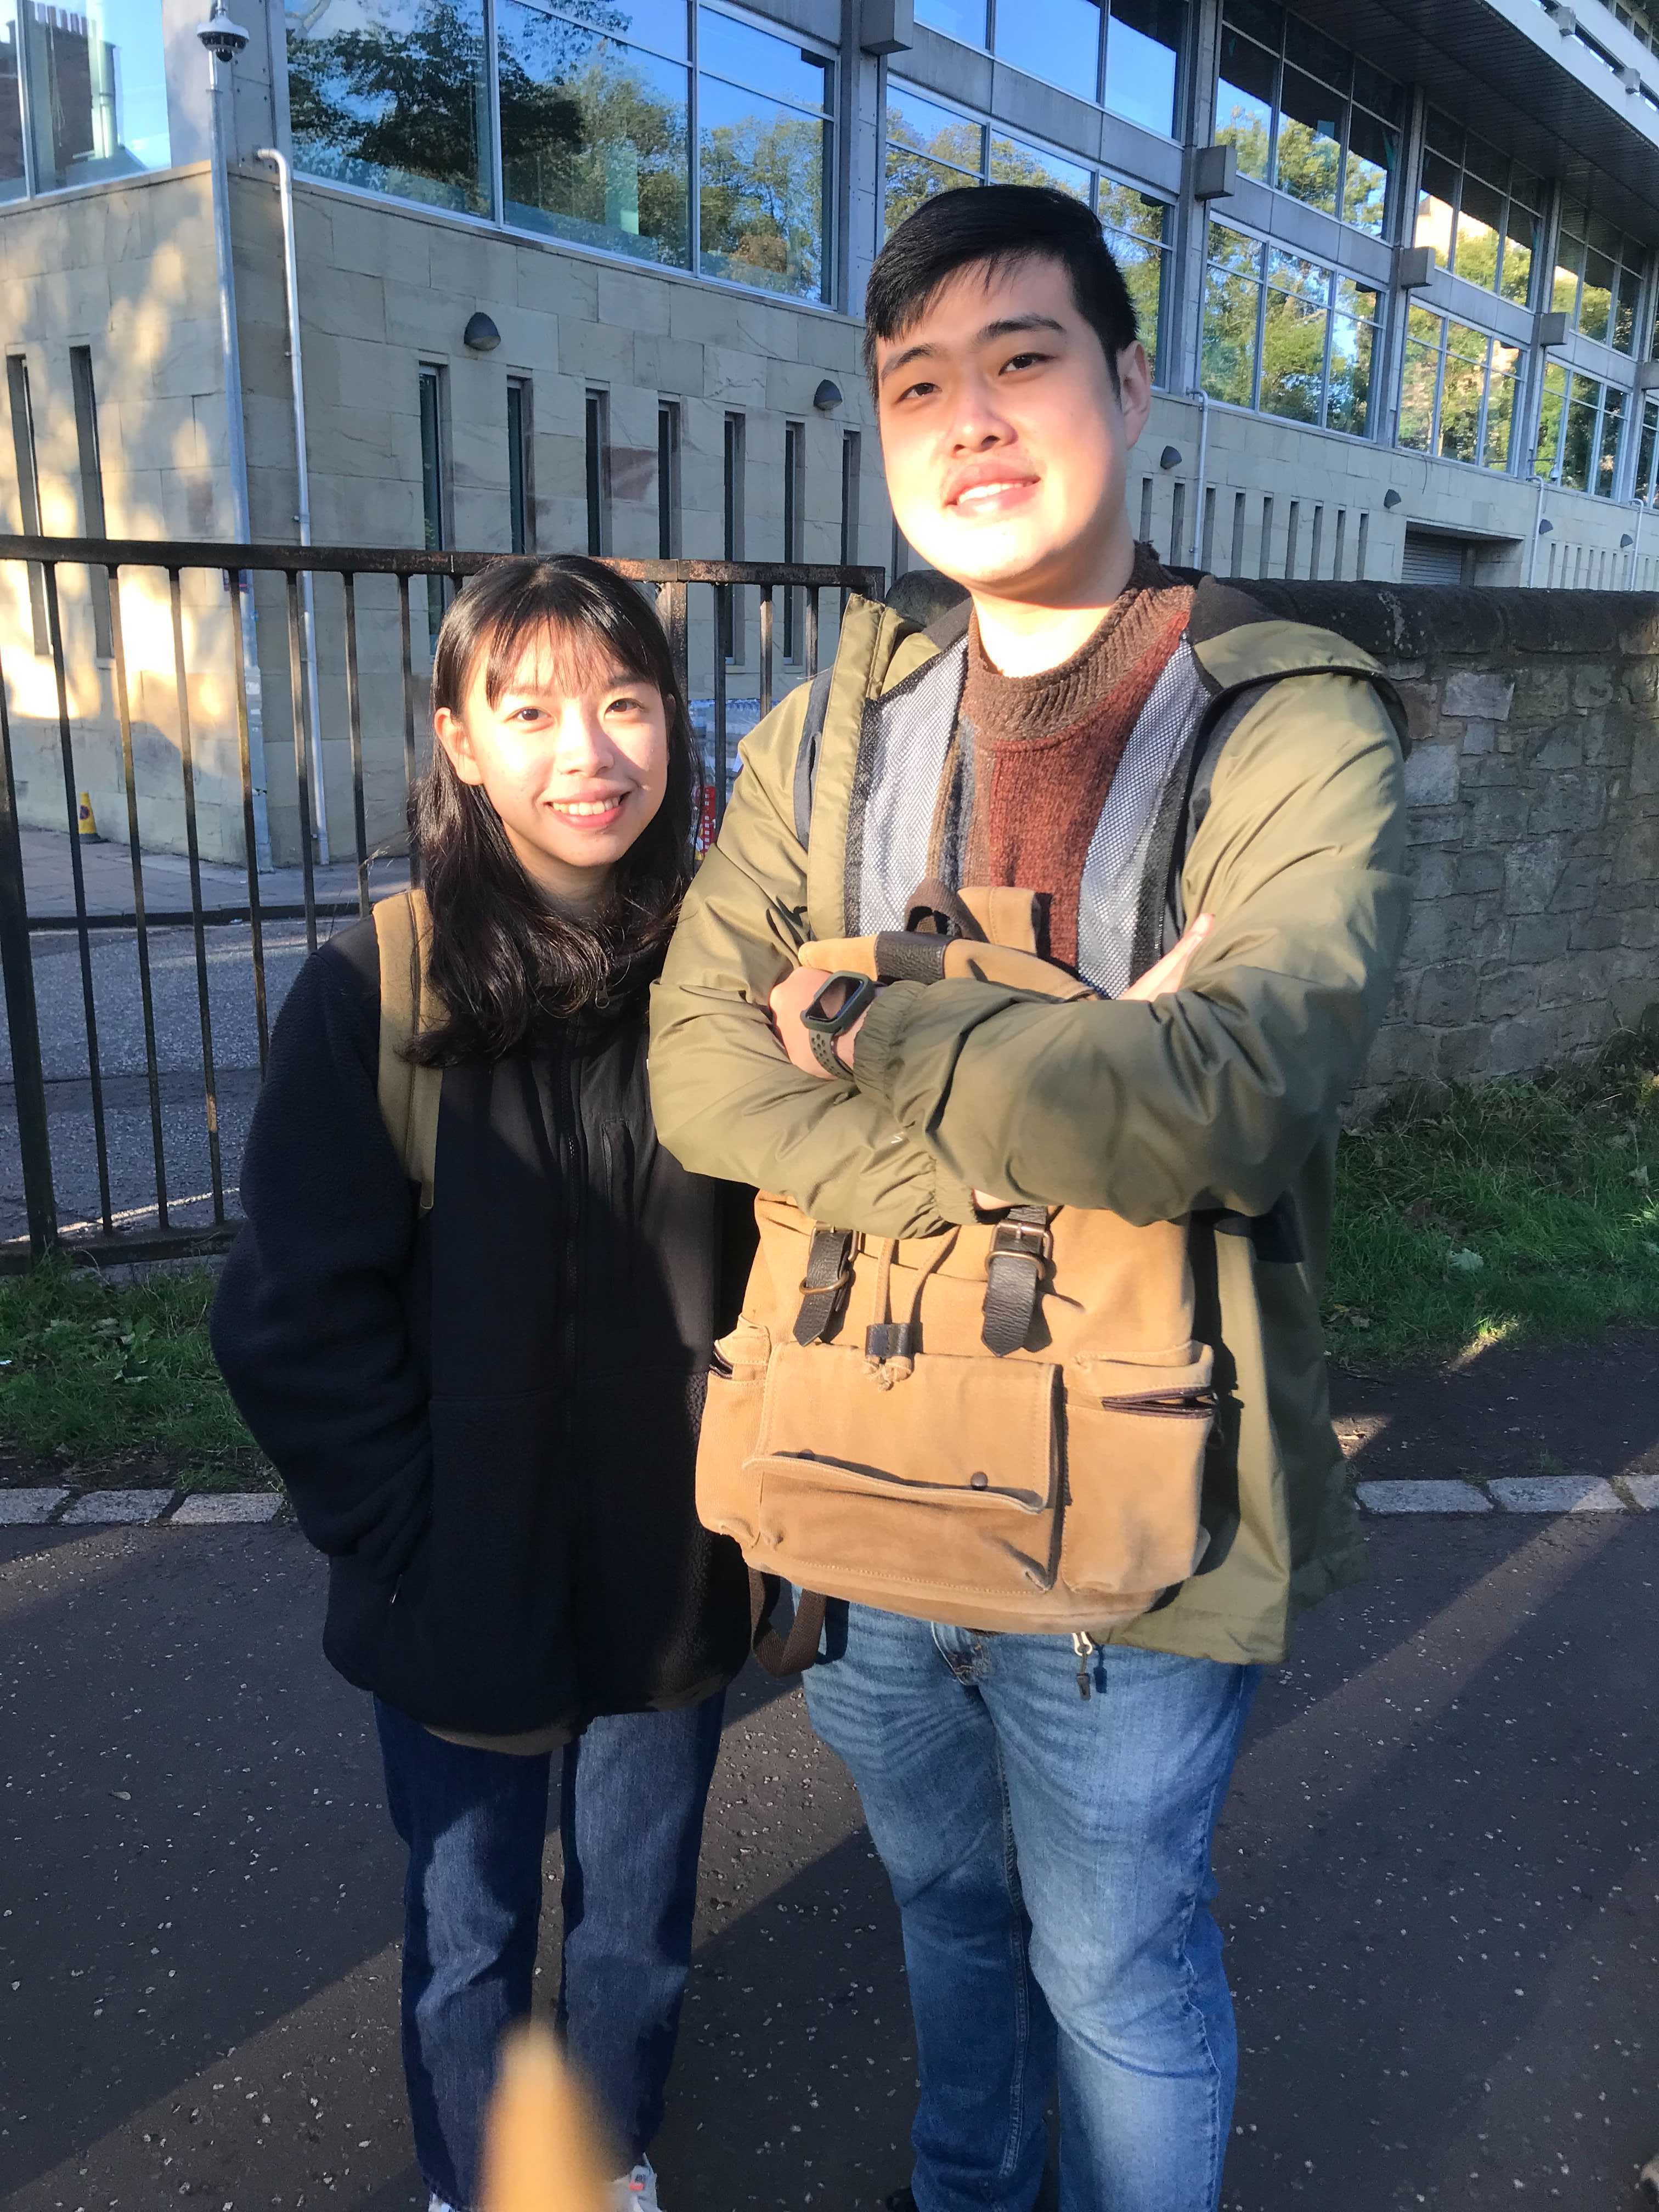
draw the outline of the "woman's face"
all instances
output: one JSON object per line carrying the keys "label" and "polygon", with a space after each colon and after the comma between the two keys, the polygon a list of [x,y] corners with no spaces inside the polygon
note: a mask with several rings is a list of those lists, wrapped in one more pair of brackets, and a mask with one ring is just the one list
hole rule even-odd
{"label": "woman's face", "polygon": [[661,692],[617,664],[609,644],[597,636],[544,631],[529,641],[495,702],[485,695],[488,654],[478,653],[459,714],[442,708],[434,716],[434,731],[462,781],[481,787],[500,817],[514,851],[534,883],[553,902],[583,912],[599,905],[617,864],[653,819],[664,801],[668,770],[667,708]]}

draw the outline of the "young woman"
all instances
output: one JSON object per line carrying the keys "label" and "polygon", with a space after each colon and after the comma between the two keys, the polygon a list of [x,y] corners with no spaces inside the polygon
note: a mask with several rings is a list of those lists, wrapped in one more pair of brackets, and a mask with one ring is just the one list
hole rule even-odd
{"label": "young woman", "polygon": [[325,1652],[346,1679],[373,1693],[392,1818],[407,1849],[402,2043],[419,2163],[434,2212],[477,2206],[481,2120],[502,2029],[531,2007],[551,1759],[559,1752],[564,1923],[559,2017],[627,2162],[617,2203],[654,2212],[648,2143],[659,2121],[690,1956],[696,1869],[726,1684],[748,1648],[746,1577],[735,1549],[701,1530],[692,1505],[696,1429],[711,1340],[735,1316],[746,1258],[746,1195],[684,1171],[656,1142],[646,1085],[646,1001],[687,882],[695,775],[685,707],[662,634],[635,590],[592,561],[506,559],[470,582],[447,614],[434,652],[434,753],[411,806],[432,928],[427,982],[442,1016],[410,1056],[442,1071],[432,1201],[424,1213],[377,1103],[380,981],[374,924],[351,927],[306,963],[282,1012],[241,1173],[246,1223],[226,1267],[213,1318],[216,1354],[251,1429],[279,1468],[307,1534],[331,1561]]}

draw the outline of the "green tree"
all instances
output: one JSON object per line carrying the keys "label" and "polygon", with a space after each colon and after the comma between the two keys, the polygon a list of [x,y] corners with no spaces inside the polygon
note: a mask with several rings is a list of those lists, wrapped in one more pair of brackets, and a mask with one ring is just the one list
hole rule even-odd
{"label": "green tree", "polygon": [[427,197],[468,211],[483,211],[489,203],[483,162],[484,76],[481,14],[450,0],[432,0],[412,21],[335,33],[321,39],[307,33],[316,13],[287,26],[291,125],[300,161],[312,173],[378,184],[389,174],[428,188]]}
{"label": "green tree", "polygon": [[823,274],[823,186],[827,129],[820,120],[781,112],[769,122],[757,115],[703,131],[701,162],[701,248],[715,272],[799,296],[820,297]]}

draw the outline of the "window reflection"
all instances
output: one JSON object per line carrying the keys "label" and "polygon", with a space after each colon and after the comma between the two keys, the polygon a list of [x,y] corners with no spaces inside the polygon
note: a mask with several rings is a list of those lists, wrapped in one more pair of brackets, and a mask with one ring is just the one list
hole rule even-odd
{"label": "window reflection", "polygon": [[1168,210],[1164,204],[1130,187],[1102,179],[1097,206],[1108,246],[1121,270],[1136,310],[1139,337],[1146,350],[1156,377],[1163,290]]}
{"label": "window reflection", "polygon": [[689,266],[689,187],[686,69],[644,51],[594,33],[514,0],[499,0],[500,88],[506,219],[549,234],[674,266]]}
{"label": "window reflection", "polygon": [[1568,200],[1563,203],[1551,301],[1584,336],[1631,355],[1640,349],[1638,310],[1647,253],[1641,242],[1620,232],[1614,225],[1588,213],[1582,204]]}
{"label": "window reflection", "polygon": [[917,96],[890,80],[887,116],[888,144],[885,167],[884,228],[889,234],[924,201],[944,191],[981,183],[984,155],[982,127]]}
{"label": "window reflection", "polygon": [[1312,27],[1255,0],[1225,0],[1220,50],[1215,127],[1216,141],[1235,145],[1241,171],[1377,237],[1388,228],[1391,180],[1398,167],[1404,93]]}
{"label": "window reflection", "polygon": [[470,213],[489,213],[489,125],[482,0],[326,0],[287,19],[290,111],[295,167],[313,175]]}
{"label": "window reflection", "polygon": [[823,298],[829,277],[823,190],[829,143],[828,122],[711,76],[699,75],[700,256],[702,271],[799,298]]}
{"label": "window reflection", "polygon": [[1164,136],[1175,136],[1177,71],[1186,21],[1184,0],[1113,0],[1108,29],[1104,105],[1114,112]]}
{"label": "window reflection", "polygon": [[1203,386],[1213,398],[1360,436],[1366,428],[1378,307],[1378,293],[1324,264],[1275,250],[1220,222],[1211,223],[1200,353]]}
{"label": "window reflection", "polygon": [[[128,176],[168,166],[170,154],[160,0],[85,0],[73,10],[52,0],[22,0],[21,27],[29,85],[36,185],[42,191]],[[18,53],[14,20],[10,67],[15,100]],[[11,165],[21,174],[21,157]]]}
{"label": "window reflection", "polygon": [[26,189],[20,94],[20,53],[15,0],[0,0],[0,202],[21,197]]}
{"label": "window reflection", "polygon": [[1102,10],[1094,0],[1015,0],[998,10],[995,32],[996,52],[1016,67],[1092,103],[1097,98]]}
{"label": "window reflection", "polygon": [[1529,301],[1543,198],[1540,180],[1455,123],[1431,109],[1427,120],[1426,143],[1420,172],[1413,243],[1431,247],[1438,261],[1466,281],[1524,306]]}
{"label": "window reflection", "polygon": [[987,44],[987,12],[982,0],[975,6],[973,0],[916,0],[915,20],[962,42],[983,48]]}
{"label": "window reflection", "polygon": [[988,174],[989,182],[1049,187],[1060,190],[1088,204],[1092,198],[1091,173],[1084,167],[993,131],[989,143]]}

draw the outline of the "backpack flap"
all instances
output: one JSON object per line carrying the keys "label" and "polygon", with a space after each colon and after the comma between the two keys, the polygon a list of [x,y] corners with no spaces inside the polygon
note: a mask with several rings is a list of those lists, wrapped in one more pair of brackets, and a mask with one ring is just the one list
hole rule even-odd
{"label": "backpack flap", "polygon": [[435,1160],[442,1070],[413,1063],[407,1055],[414,1039],[444,1019],[442,1002],[431,989],[428,975],[431,940],[430,916],[424,893],[416,888],[380,902],[373,910],[380,967],[380,1029],[376,1089],[382,1118],[409,1180],[420,1187],[420,1212],[429,1212],[434,1200]]}

